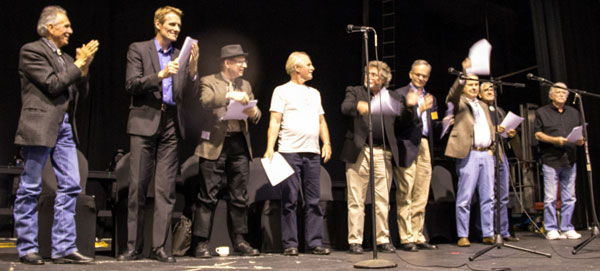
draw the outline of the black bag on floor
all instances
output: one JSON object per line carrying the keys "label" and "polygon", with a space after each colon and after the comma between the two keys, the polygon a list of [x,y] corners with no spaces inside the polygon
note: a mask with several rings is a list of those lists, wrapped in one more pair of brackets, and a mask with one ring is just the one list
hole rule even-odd
{"label": "black bag on floor", "polygon": [[192,234],[192,221],[184,215],[181,215],[173,230],[173,234],[172,251],[173,256],[184,256],[191,246]]}

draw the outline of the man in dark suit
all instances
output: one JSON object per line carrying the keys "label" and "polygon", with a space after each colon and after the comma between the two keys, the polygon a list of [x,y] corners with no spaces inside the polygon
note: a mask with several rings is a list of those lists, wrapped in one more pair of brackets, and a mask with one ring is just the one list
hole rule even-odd
{"label": "man in dark suit", "polygon": [[182,11],[169,5],[156,10],[154,18],[155,38],[148,41],[132,43],[127,54],[126,84],[125,89],[131,96],[131,100],[127,131],[130,136],[130,180],[128,200],[128,235],[127,250],[116,259],[120,261],[134,260],[140,258],[143,246],[143,209],[149,184],[154,174],[154,213],[152,229],[152,258],[162,262],[175,262],[174,258],[164,247],[170,228],[173,207],[175,202],[175,181],[178,165],[178,140],[185,135],[182,124],[182,108],[176,105],[181,104],[185,90],[193,87],[192,80],[196,77],[198,54],[197,45],[194,45],[189,59],[178,59],[179,51],[171,45],[176,41],[180,31]]}
{"label": "man in dark suit", "polygon": [[[345,97],[341,109],[344,115],[352,117],[352,120],[347,127],[344,143],[340,157],[342,161],[346,162],[346,174],[348,198],[348,242],[350,246],[349,250],[350,254],[361,254],[363,250],[364,206],[368,189],[370,151],[368,139],[368,109],[370,103],[378,93],[386,92],[392,77],[390,69],[386,63],[379,61],[370,61],[366,70],[369,74],[369,86],[371,90],[371,98],[365,86],[353,86],[347,87]],[[377,250],[384,252],[395,253],[395,247],[390,243],[388,222],[389,204],[389,191],[392,181],[392,157],[396,167],[398,163],[398,151],[394,129],[395,116],[384,115],[380,113],[372,115],[374,175],[375,191]]]}
{"label": "man in dark suit", "polygon": [[[493,223],[494,195],[493,191],[494,175],[494,155],[493,144],[495,133],[495,129],[490,117],[488,106],[482,101],[477,99],[479,84],[477,75],[469,74],[466,80],[458,79],[454,82],[446,98],[446,103],[451,102],[455,105],[453,110],[454,120],[454,125],[451,130],[446,148],[445,155],[452,158],[456,158],[457,173],[459,177],[456,204],[456,217],[457,229],[459,240],[458,247],[470,247],[469,234],[469,223],[471,199],[477,187],[481,213],[481,225],[484,244],[494,244],[494,231]],[[470,58],[466,58],[462,63],[463,70],[471,66]]]}
{"label": "man in dark suit", "polygon": [[437,103],[434,96],[426,92],[425,87],[431,73],[431,66],[427,61],[419,59],[413,62],[409,76],[412,82],[406,86],[396,90],[397,93],[405,97],[408,93],[415,93],[418,97],[418,103],[409,111],[414,115],[399,123],[397,133],[399,154],[400,158],[398,167],[394,170],[399,186],[396,192],[397,218],[402,247],[406,251],[415,252],[419,249],[437,249],[437,246],[429,244],[422,233],[424,224],[425,212],[429,194],[432,170],[432,160],[434,130],[439,123],[437,115]]}
{"label": "man in dark suit", "polygon": [[14,205],[15,231],[17,235],[16,245],[20,261],[24,263],[40,265],[44,263],[38,252],[37,234],[38,226],[37,201],[41,191],[43,167],[49,157],[58,182],[56,194],[52,232],[52,249],[51,256],[55,263],[89,263],[94,259],[79,254],[76,245],[75,209],[77,197],[81,190],[76,145],[74,137],[74,110],[68,110],[71,103],[76,105],[78,97],[87,95],[88,89],[87,73],[99,46],[98,41],[94,40],[76,50],[76,60],[59,49],[68,44],[69,38],[73,31],[65,10],[58,6],[47,6],[42,11],[36,28],[41,39],[24,45],[21,49],[19,59],[19,74],[21,82],[22,107],[14,144],[21,145],[25,163]]}
{"label": "man in dark suit", "polygon": [[248,119],[255,124],[260,120],[261,112],[257,106],[248,107],[244,111],[248,118],[241,118],[222,120],[227,112],[230,102],[237,102],[245,105],[254,98],[250,83],[242,78],[244,71],[247,67],[246,53],[238,43],[222,47],[221,52],[222,67],[221,72],[200,78],[200,98],[203,108],[209,110],[207,120],[203,125],[200,142],[196,149],[195,154],[199,156],[199,168],[203,181],[200,185],[193,229],[193,235],[197,242],[195,257],[211,258],[208,243],[213,223],[214,212],[218,201],[217,195],[222,185],[226,185],[229,197],[228,208],[231,224],[230,235],[233,239],[234,250],[248,256],[259,256],[259,251],[251,247],[245,240],[243,235],[248,233],[247,220],[247,185],[249,177],[249,162],[252,158],[252,152],[248,127]]}

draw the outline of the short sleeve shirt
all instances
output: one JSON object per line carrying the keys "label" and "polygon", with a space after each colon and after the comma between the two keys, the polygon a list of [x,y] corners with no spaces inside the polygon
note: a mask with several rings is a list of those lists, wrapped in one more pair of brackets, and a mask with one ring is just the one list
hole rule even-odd
{"label": "short sleeve shirt", "polygon": [[316,153],[320,153],[319,142],[319,118],[324,112],[321,103],[321,99],[319,91],[311,87],[304,85],[300,85],[291,81],[283,85],[276,87],[272,97],[270,111],[282,113],[281,127],[279,132],[278,151],[284,153],[296,153],[301,152]]}
{"label": "short sleeve shirt", "polygon": [[[569,106],[564,106],[564,109],[562,113],[552,104],[548,104],[541,107],[536,110],[535,128],[534,133],[541,132],[549,136],[556,136],[567,137],[573,128],[581,125],[580,115],[577,110]],[[576,160],[576,145],[569,142],[562,146],[552,144],[540,141],[539,145],[541,153],[542,162],[547,165],[556,168],[563,168],[572,167]]]}

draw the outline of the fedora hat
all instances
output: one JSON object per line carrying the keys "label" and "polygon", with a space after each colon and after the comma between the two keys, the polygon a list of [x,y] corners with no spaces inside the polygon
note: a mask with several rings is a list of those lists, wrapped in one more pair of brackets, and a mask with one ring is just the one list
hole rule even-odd
{"label": "fedora hat", "polygon": [[249,53],[243,51],[241,45],[237,44],[230,44],[232,45],[227,45],[222,47],[221,50],[221,59],[226,59],[235,57],[240,56],[247,56],[248,54]]}

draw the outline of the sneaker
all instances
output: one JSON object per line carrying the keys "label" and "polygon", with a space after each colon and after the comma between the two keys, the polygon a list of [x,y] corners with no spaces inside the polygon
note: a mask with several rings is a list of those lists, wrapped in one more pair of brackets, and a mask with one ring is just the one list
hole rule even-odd
{"label": "sneaker", "polygon": [[570,231],[563,232],[561,235],[562,239],[579,239],[583,236],[582,235],[578,233],[574,230],[568,230]]}
{"label": "sneaker", "polygon": [[549,231],[546,236],[546,239],[551,240],[553,240],[566,239],[567,237],[558,233],[558,231],[554,230],[550,231]]}
{"label": "sneaker", "polygon": [[460,247],[469,247],[470,245],[470,241],[465,237],[461,237],[458,241],[457,245]]}

